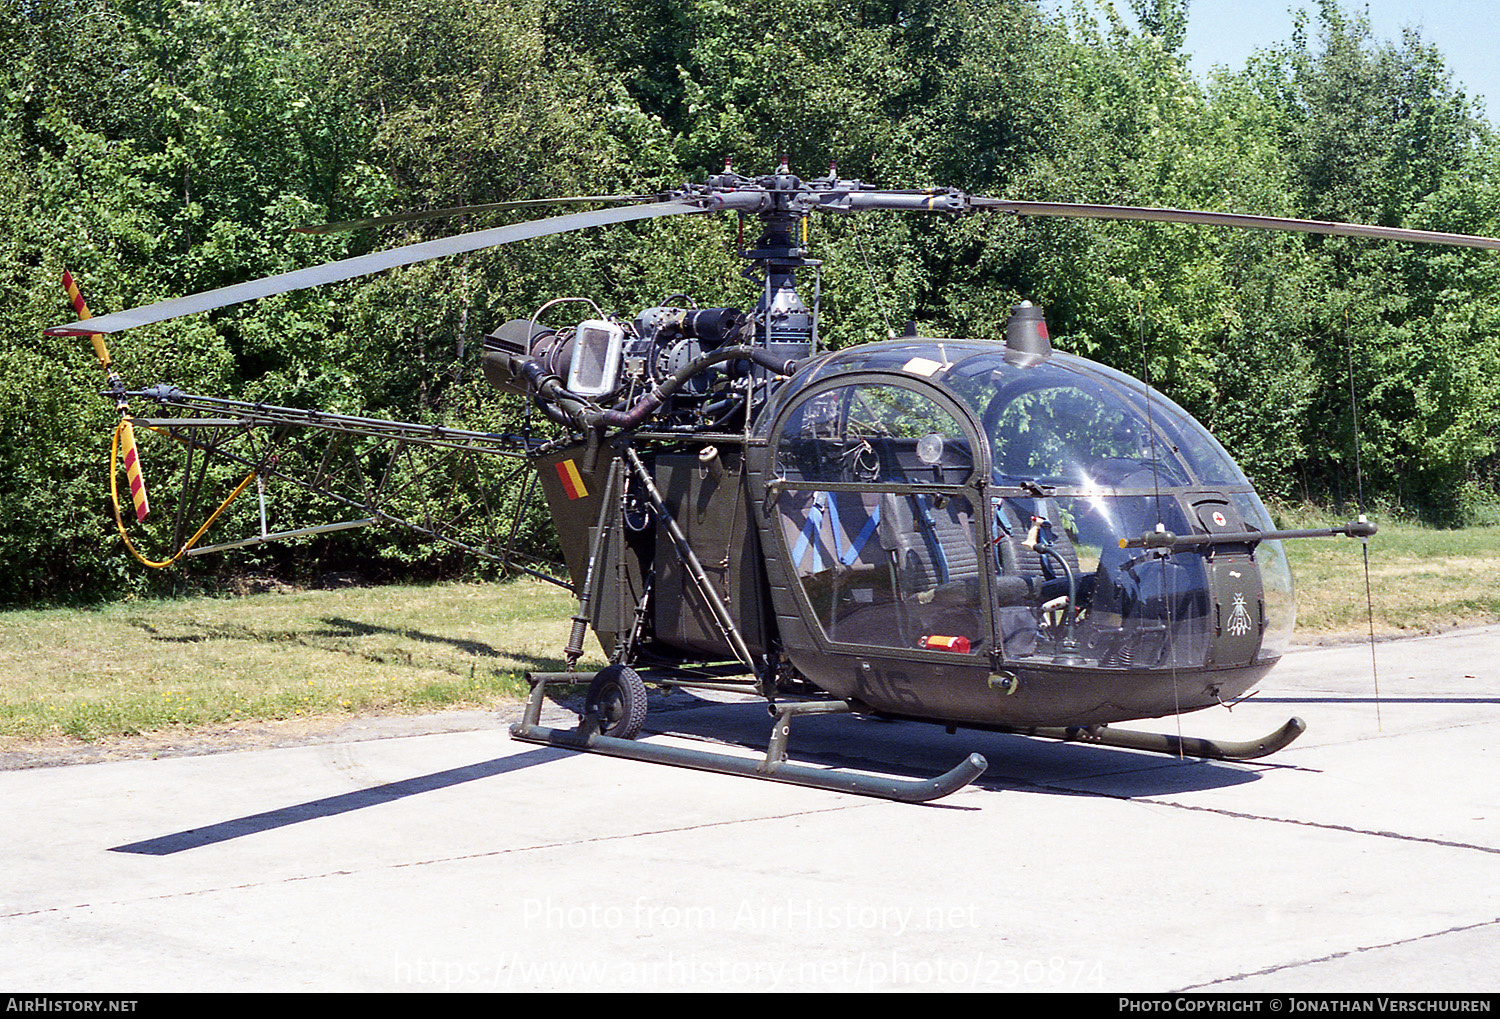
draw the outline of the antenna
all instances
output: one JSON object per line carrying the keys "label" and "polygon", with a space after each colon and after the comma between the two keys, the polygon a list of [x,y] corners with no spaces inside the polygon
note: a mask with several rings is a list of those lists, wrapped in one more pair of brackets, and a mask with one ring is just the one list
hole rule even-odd
{"label": "antenna", "polygon": [[[1350,395],[1356,474],[1356,492],[1359,523],[1367,523],[1362,485],[1361,442],[1358,414],[1358,406],[1352,361],[1352,342],[1349,331],[1349,315],[1347,306],[1344,310],[1344,336]],[[1373,605],[1368,554],[1369,538],[1367,534],[1360,536],[1367,603],[1367,617],[1377,720],[1377,731],[1382,731],[1381,704],[1378,682],[1378,671],[1373,616]]]}

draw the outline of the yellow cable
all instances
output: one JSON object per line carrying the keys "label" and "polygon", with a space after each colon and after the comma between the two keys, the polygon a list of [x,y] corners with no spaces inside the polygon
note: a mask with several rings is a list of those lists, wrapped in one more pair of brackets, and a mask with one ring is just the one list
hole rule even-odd
{"label": "yellow cable", "polygon": [[181,559],[197,542],[235,498],[240,494],[258,474],[253,469],[234,490],[208,518],[195,534],[169,559],[162,561],[154,561],[146,558],[135,548],[126,531],[121,511],[117,480],[120,437],[130,418],[122,416],[121,422],[115,429],[112,442],[110,460],[110,491],[117,528],[129,551],[141,563],[152,568],[166,568]]}

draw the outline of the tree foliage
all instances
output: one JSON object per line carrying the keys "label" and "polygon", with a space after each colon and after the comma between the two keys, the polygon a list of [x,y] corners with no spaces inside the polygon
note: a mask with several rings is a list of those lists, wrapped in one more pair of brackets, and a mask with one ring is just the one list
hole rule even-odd
{"label": "tree foliage", "polygon": [[[1377,41],[1362,18],[1322,0],[1289,39],[1206,83],[1193,78],[1180,51],[1191,10],[1187,0],[1131,0],[1137,30],[1113,14],[1050,16],[1033,0],[258,0],[4,0],[0,12],[0,274],[0,354],[0,602],[82,599],[146,590],[152,582],[126,567],[107,517],[106,464],[113,412],[86,344],[40,335],[67,315],[58,277],[71,268],[97,311],[117,310],[490,221],[431,223],[384,232],[310,236],[289,229],[305,222],[518,198],[651,191],[716,172],[728,157],[741,172],[766,172],[782,154],[806,177],[827,169],[889,188],[945,185],[1014,198],[1205,208],[1493,234],[1500,232],[1500,147],[1435,50],[1416,35]],[[835,347],[881,338],[911,319],[933,334],[996,335],[1016,299],[1044,304],[1058,345],[1148,377],[1215,430],[1266,494],[1280,499],[1385,500],[1451,522],[1494,500],[1500,318],[1495,256],[1486,252],[1192,227],[976,216],[953,221],[877,215],[812,224],[823,271],[824,337]],[[753,304],[734,252],[733,221],[692,218],[541,240],[132,331],[111,343],[119,368],[136,386],[163,380],[195,391],[351,412],[501,429],[519,413],[476,381],[475,356],[483,332],[559,296],[584,295],[622,316],[685,290],[705,304]],[[394,539],[368,536],[269,555],[279,568],[313,573],[350,554],[387,563],[392,574],[453,566]]]}

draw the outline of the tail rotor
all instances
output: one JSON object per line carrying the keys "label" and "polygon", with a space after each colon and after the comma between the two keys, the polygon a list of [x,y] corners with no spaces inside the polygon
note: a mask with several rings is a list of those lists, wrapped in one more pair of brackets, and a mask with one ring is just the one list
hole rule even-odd
{"label": "tail rotor", "polygon": [[[102,333],[94,333],[89,336],[101,369],[105,371],[110,392],[116,395],[116,408],[120,415],[120,421],[115,433],[114,448],[123,459],[135,515],[138,522],[144,522],[150,511],[149,501],[123,384],[118,373],[111,369],[111,360]],[[64,270],[62,277],[64,288],[81,321],[91,319],[91,313],[76,283],[68,271]]]}

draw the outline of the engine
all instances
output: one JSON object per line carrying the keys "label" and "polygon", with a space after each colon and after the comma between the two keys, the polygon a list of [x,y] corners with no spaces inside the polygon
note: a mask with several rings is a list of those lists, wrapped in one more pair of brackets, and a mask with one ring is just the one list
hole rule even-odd
{"label": "engine", "polygon": [[661,306],[643,309],[630,324],[601,316],[556,329],[532,320],[510,320],[485,338],[483,365],[487,380],[498,389],[530,396],[556,421],[578,425],[582,406],[606,413],[614,425],[628,407],[641,420],[643,402],[662,426],[699,429],[725,426],[745,404],[753,380],[769,371],[782,372],[787,363],[753,347],[757,330],[753,319],[738,309]]}

